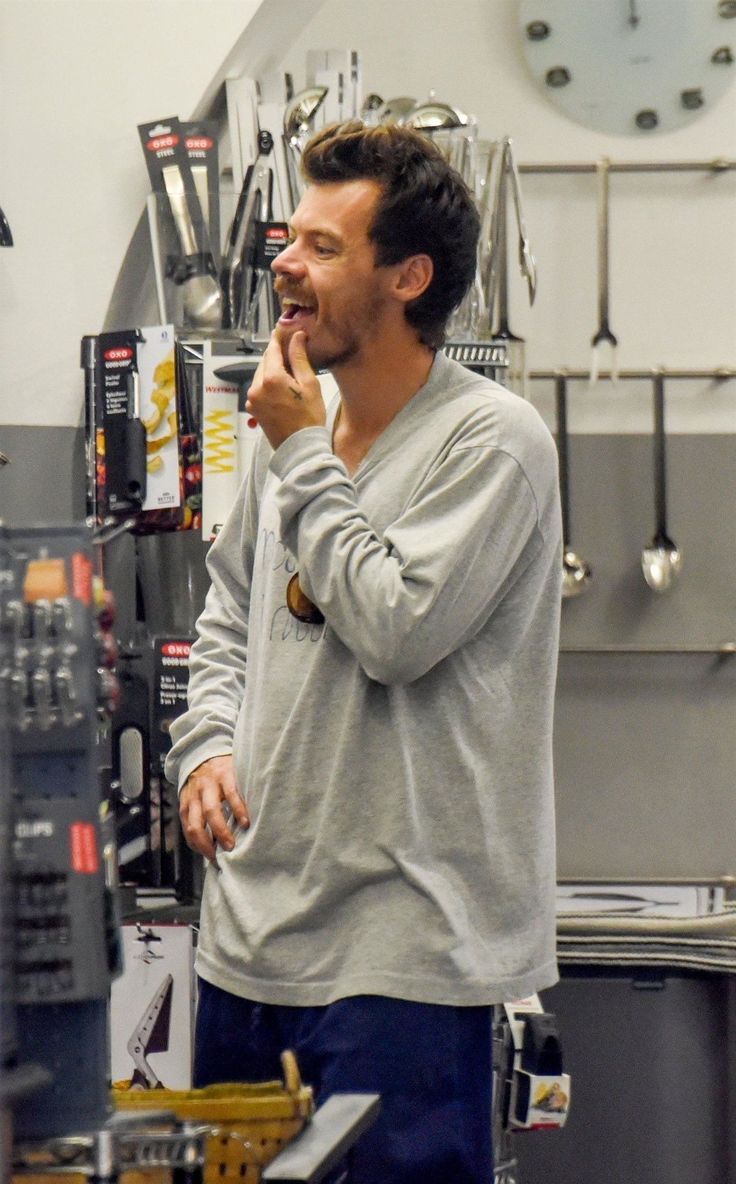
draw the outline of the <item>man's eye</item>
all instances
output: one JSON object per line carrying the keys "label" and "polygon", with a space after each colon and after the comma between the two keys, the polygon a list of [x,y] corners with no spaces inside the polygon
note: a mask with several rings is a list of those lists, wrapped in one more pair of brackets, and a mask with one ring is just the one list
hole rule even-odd
{"label": "man's eye", "polygon": [[315,252],[321,257],[327,257],[332,256],[336,253],[333,247],[323,244],[315,244]]}

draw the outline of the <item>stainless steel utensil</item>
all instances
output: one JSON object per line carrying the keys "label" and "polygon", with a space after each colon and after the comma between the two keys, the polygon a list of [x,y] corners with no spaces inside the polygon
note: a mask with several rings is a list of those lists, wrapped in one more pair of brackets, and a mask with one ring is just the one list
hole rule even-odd
{"label": "stainless steel utensil", "polygon": [[465,113],[450,105],[430,98],[430,100],[416,105],[399,120],[403,125],[419,130],[430,131],[436,129],[444,129],[466,127],[469,123],[469,118]]}
{"label": "stainless steel utensil", "polygon": [[373,126],[378,123],[378,113],[384,105],[384,101],[381,96],[373,92],[371,92],[364,97],[359,112],[359,118],[368,125]]}
{"label": "stainless steel utensil", "polygon": [[311,133],[314,117],[322,105],[329,89],[325,86],[314,86],[299,92],[291,98],[284,109],[283,128],[284,133],[288,140],[294,139],[300,142],[304,135]]}
{"label": "stainless steel utensil", "polygon": [[591,341],[592,348],[590,370],[590,382],[593,386],[598,380],[602,350],[607,344],[610,348],[610,372],[612,381],[616,382],[618,377],[617,354],[618,340],[610,328],[609,293],[610,281],[609,268],[610,192],[610,162],[608,158],[603,158],[596,162],[598,186],[597,229],[598,281],[598,327]]}
{"label": "stainless steel utensil", "polygon": [[267,329],[266,339],[275,326],[276,316],[276,299],[274,285],[274,277],[269,267],[265,268],[257,262],[256,242],[259,222],[270,222],[273,217],[273,174],[269,169],[266,184],[258,191],[253,207],[250,227],[247,231],[244,246],[245,254],[243,296],[240,313],[237,324],[249,336],[254,334],[261,304],[261,296],[265,293]]}
{"label": "stainless steel utensil", "polygon": [[500,271],[502,234],[500,220],[503,211],[505,220],[506,202],[505,194],[510,174],[517,225],[519,245],[519,260],[522,274],[527,281],[530,304],[534,302],[537,284],[536,264],[530,248],[521,201],[521,192],[517,167],[514,160],[511,140],[506,136],[501,142],[494,197],[492,207],[485,279],[484,285],[487,305],[490,311],[495,307]]}
{"label": "stainless steel utensil", "polygon": [[681,571],[683,559],[681,551],[669,536],[667,529],[666,466],[666,438],[664,416],[664,373],[659,369],[653,375],[654,429],[653,433],[656,531],[651,543],[643,549],[641,557],[642,572],[647,583],[653,591],[660,593],[669,589]]}
{"label": "stainless steel utensil", "polygon": [[383,105],[376,113],[376,119],[379,124],[392,124],[397,122],[416,107],[417,103],[416,98],[405,96],[399,96],[385,101]]}
{"label": "stainless steel utensil", "polygon": [[574,551],[570,544],[569,441],[567,414],[567,375],[560,371],[555,378],[557,433],[557,443],[559,459],[559,474],[562,520],[563,566],[562,581],[562,599],[577,597],[586,591],[592,579],[592,572],[587,562]]}
{"label": "stainless steel utensil", "polygon": [[160,324],[164,325],[168,323],[168,317],[164,285],[164,279],[161,261],[161,251],[159,231],[158,202],[158,194],[153,192],[148,195],[146,203],[149,232],[151,243],[151,252],[159,319]]}
{"label": "stainless steel utensil", "polygon": [[508,363],[503,382],[520,395],[526,397],[525,341],[511,330],[509,322],[508,234],[507,227],[507,190],[505,186],[501,188],[497,222],[497,248],[498,252],[497,271],[497,318],[494,322],[495,309],[489,310],[493,338],[505,341]]}
{"label": "stainless steel utensil", "polygon": [[518,169],[515,161],[511,139],[506,139],[506,166],[511,176],[513,197],[515,209],[519,242],[519,258],[521,273],[527,280],[529,295],[529,302],[532,306],[535,299],[537,283],[536,263],[531,251],[523,213],[521,187]]}
{"label": "stainless steel utensil", "polygon": [[302,195],[303,189],[299,166],[300,157],[314,130],[314,118],[322,106],[328,93],[328,87],[320,85],[311,87],[297,93],[287,104],[284,111],[282,140],[291,213],[295,210]]}
{"label": "stainless steel utensil", "polygon": [[[219,328],[222,322],[222,294],[217,278],[207,270],[195,271],[183,280],[183,314],[188,326],[196,328]],[[200,258],[200,252],[187,201],[184,180],[178,165],[165,166],[162,173],[167,194],[183,257],[190,260]]]}
{"label": "stainless steel utensil", "polygon": [[[499,244],[501,236],[500,231],[501,207],[503,202],[506,182],[506,156],[507,138],[499,142],[499,146],[490,165],[495,168],[495,178],[492,183],[489,175],[489,216],[486,247],[486,261],[482,276],[486,305],[491,322],[495,313],[500,260]],[[490,198],[491,188],[494,194]]]}
{"label": "stainless steel utensil", "polygon": [[228,239],[221,276],[221,282],[224,299],[223,324],[225,328],[234,328],[241,324],[250,304],[253,293],[253,278],[252,255],[256,221],[265,214],[269,204],[273,180],[269,157],[273,148],[273,138],[269,132],[264,130],[258,134],[259,155],[254,165],[247,169]]}

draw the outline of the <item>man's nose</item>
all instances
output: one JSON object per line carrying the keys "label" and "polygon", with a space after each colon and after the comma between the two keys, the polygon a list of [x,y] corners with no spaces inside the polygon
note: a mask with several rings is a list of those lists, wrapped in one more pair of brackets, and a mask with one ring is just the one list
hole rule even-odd
{"label": "man's nose", "polygon": [[295,243],[291,243],[275,257],[271,264],[271,270],[276,275],[286,275],[290,276],[303,274],[304,270],[304,264]]}

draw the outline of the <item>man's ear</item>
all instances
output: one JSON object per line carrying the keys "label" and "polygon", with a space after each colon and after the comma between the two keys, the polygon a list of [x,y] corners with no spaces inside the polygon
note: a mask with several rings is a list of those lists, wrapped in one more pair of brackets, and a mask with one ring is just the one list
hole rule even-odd
{"label": "man's ear", "polygon": [[431,257],[425,253],[411,256],[397,265],[394,293],[399,300],[406,303],[416,299],[424,293],[431,283],[434,272],[434,266]]}

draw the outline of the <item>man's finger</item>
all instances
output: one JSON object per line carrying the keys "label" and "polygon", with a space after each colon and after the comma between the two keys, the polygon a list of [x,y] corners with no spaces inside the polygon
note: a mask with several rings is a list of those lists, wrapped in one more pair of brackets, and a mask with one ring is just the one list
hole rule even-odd
{"label": "man's finger", "polygon": [[262,357],[263,373],[264,378],[269,377],[281,376],[287,374],[282,345],[277,328],[271,336]]}
{"label": "man's finger", "polygon": [[236,822],[243,827],[248,827],[250,823],[250,819],[246,804],[242,797],[234,786],[223,786],[223,791],[226,799],[231,809]]}
{"label": "man's finger", "polygon": [[231,848],[233,844],[232,835],[223,810],[224,796],[219,786],[208,786],[203,793],[201,799],[202,812],[203,818],[212,836],[213,840],[227,849]]}
{"label": "man's finger", "polygon": [[288,349],[289,362],[293,376],[300,382],[306,382],[317,377],[309,361],[306,350],[306,334],[300,330],[293,334],[289,342]]}
{"label": "man's finger", "polygon": [[215,847],[210,834],[205,828],[199,798],[192,794],[187,794],[183,791],[180,813],[182,828],[188,845],[194,850],[211,860],[215,858]]}

